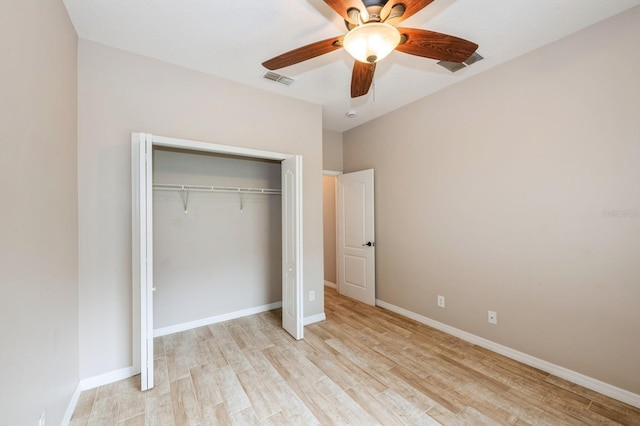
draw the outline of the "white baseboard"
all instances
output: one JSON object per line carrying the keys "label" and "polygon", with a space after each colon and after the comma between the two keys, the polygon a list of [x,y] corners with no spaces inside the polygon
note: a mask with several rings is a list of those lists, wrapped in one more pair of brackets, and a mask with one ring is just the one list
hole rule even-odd
{"label": "white baseboard", "polygon": [[179,324],[157,329],[154,330],[154,337],[159,337],[208,325],[239,318],[280,308],[282,307],[282,301],[233,312],[214,316],[202,319]]}
{"label": "white baseboard", "polygon": [[394,312],[459,338],[528,365],[587,388],[631,405],[640,408],[640,395],[628,391],[590,377],[572,370],[565,368],[516,350],[445,324],[377,299],[376,305]]}
{"label": "white baseboard", "polygon": [[[185,323],[175,325],[154,330],[154,337],[160,337],[166,335],[188,330],[221,322],[247,316],[280,308],[282,307],[282,302],[275,302],[275,303],[219,315]],[[326,319],[325,313],[323,313],[303,318],[303,324],[306,325],[312,324]]]}
{"label": "white baseboard", "polygon": [[333,283],[334,282],[326,281],[325,279],[324,284],[326,286],[332,288],[337,289],[337,284]]}
{"label": "white baseboard", "polygon": [[78,402],[82,390],[79,382],[73,394],[69,403],[62,421],[60,426],[67,426],[70,422]]}
{"label": "white baseboard", "polygon": [[81,380],[78,386],[79,386],[80,390],[82,391],[95,388],[101,386],[105,385],[129,378],[139,373],[131,366],[93,377]]}
{"label": "white baseboard", "polygon": [[326,320],[326,316],[324,312],[319,314],[318,314],[307,317],[304,318],[303,323],[305,326],[308,325],[318,322]]}

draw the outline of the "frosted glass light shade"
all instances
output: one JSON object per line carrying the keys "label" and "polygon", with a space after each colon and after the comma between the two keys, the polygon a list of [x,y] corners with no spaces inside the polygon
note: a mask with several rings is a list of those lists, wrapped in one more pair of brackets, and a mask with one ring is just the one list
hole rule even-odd
{"label": "frosted glass light shade", "polygon": [[399,43],[401,38],[400,34],[396,27],[383,23],[368,23],[359,26],[353,29],[346,34],[343,40],[343,46],[348,53],[357,60],[364,63],[373,63],[382,59],[394,50]]}

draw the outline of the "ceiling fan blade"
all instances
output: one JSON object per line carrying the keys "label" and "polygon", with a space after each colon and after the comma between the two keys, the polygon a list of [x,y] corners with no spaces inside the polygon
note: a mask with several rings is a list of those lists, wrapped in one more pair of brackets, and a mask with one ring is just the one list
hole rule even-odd
{"label": "ceiling fan blade", "polygon": [[339,36],[313,43],[293,50],[282,54],[268,60],[262,63],[264,67],[270,70],[275,70],[299,63],[304,61],[330,52],[342,48],[342,36]]}
{"label": "ceiling fan blade", "polygon": [[357,20],[354,20],[348,13],[348,9],[358,9],[362,13],[367,14],[366,8],[362,0],[324,0],[326,4],[347,21],[353,24],[358,24]]}
{"label": "ceiling fan blade", "polygon": [[401,34],[406,40],[397,46],[396,50],[409,54],[438,60],[442,60],[450,62],[462,62],[469,58],[477,49],[478,45],[472,42],[456,37],[444,34],[420,29],[408,28],[398,28]]}
{"label": "ceiling fan blade", "polygon": [[391,19],[386,23],[392,24],[396,24],[406,19],[424,8],[435,0],[389,0],[385,5],[382,10],[380,14],[381,16],[386,18],[392,10],[394,6],[399,5],[404,5],[404,12],[401,16],[397,16]]}
{"label": "ceiling fan blade", "polygon": [[372,83],[376,67],[376,63],[364,63],[359,61],[355,61],[352,75],[351,88],[351,97],[354,98],[365,95],[367,94]]}

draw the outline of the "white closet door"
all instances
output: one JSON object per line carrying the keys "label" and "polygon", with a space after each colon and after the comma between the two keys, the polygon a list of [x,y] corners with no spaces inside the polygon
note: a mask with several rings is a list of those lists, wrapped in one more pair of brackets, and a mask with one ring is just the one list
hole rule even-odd
{"label": "white closet door", "polygon": [[141,390],[146,390],[154,387],[153,366],[153,254],[152,189],[152,139],[151,135],[135,132],[132,136],[132,220],[133,288],[133,307],[140,306],[139,312],[134,312],[134,321],[140,325],[134,328],[133,344],[134,350],[134,367],[141,372]]}
{"label": "white closet door", "polygon": [[283,234],[282,261],[283,286],[282,291],[282,327],[297,340],[303,339],[302,268],[302,157],[294,156],[282,161],[281,165],[282,173],[282,230]]}

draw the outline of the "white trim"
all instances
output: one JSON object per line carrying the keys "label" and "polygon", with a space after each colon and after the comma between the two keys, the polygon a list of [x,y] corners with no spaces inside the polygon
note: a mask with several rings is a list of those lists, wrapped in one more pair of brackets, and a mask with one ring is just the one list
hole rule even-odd
{"label": "white trim", "polygon": [[280,308],[282,307],[282,301],[273,303],[228,313],[218,315],[202,319],[179,324],[157,329],[155,329],[153,333],[154,337],[159,337],[208,325],[239,318]]}
{"label": "white trim", "polygon": [[334,180],[334,224],[335,236],[334,234],[335,242],[334,253],[335,271],[335,275],[336,283],[333,283],[337,292],[340,293],[340,290],[337,284],[339,279],[338,274],[339,250],[338,246],[339,242],[339,230],[338,221],[340,220],[339,216],[338,205],[338,176]]}
{"label": "white trim", "polygon": [[82,390],[79,382],[72,396],[67,408],[64,416],[61,423],[61,426],[67,426],[70,422],[79,400],[80,395]]}
{"label": "white trim", "polygon": [[640,408],[640,395],[617,387],[566,368],[535,357],[489,340],[453,327],[380,300],[376,298],[376,305],[394,312],[464,340],[528,365],[587,388],[631,405]]}
{"label": "white trim", "polygon": [[305,326],[308,325],[326,320],[326,316],[324,312],[319,314],[318,314],[307,317],[304,318],[303,322]]}
{"label": "white trim", "polygon": [[343,174],[344,173],[340,171],[324,170],[322,171],[323,175],[328,176],[338,176]]}
{"label": "white trim", "polygon": [[325,279],[324,284],[327,288],[328,287],[332,288],[337,289],[337,284],[333,283],[334,282],[326,281]]}
{"label": "white trim", "polygon": [[131,366],[93,377],[81,380],[78,386],[82,392],[83,391],[116,382],[122,380],[127,379],[137,374],[133,366]]}
{"label": "white trim", "polygon": [[247,148],[196,141],[191,140],[174,138],[152,135],[153,145],[179,148],[183,148],[200,151],[204,151],[239,156],[277,160],[286,160],[294,155]]}

